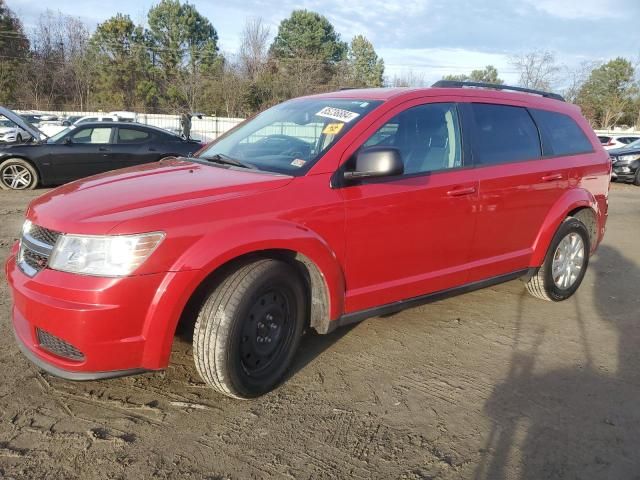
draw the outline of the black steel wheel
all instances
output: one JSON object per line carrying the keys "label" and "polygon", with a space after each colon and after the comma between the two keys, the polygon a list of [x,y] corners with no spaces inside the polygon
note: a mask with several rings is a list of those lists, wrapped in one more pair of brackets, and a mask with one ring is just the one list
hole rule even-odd
{"label": "black steel wheel", "polygon": [[220,282],[213,290],[201,308],[194,330],[194,360],[198,371],[206,383],[225,395],[243,399],[257,397],[275,388],[282,379],[294,356],[304,329],[308,321],[308,304],[304,281],[293,266],[275,259],[261,259],[239,267]]}

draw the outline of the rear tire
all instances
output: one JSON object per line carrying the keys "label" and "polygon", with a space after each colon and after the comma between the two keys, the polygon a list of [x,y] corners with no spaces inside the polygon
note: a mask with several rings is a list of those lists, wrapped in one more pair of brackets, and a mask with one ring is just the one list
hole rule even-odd
{"label": "rear tire", "polygon": [[582,222],[573,217],[568,217],[559,227],[550,245],[543,264],[526,284],[526,288],[531,295],[537,298],[548,301],[563,301],[572,296],[581,284],[588,266],[590,249],[590,240],[587,228]]}
{"label": "rear tire", "polygon": [[261,259],[239,267],[216,286],[202,306],[194,329],[193,352],[196,368],[204,381],[220,393],[238,399],[254,398],[270,391],[281,381],[294,356],[307,321],[308,308],[303,280],[293,267],[284,262],[272,259]]}
{"label": "rear tire", "polygon": [[33,190],[38,184],[39,179],[38,174],[34,167],[28,162],[22,159],[16,158],[11,158],[0,163],[0,189],[5,190]]}

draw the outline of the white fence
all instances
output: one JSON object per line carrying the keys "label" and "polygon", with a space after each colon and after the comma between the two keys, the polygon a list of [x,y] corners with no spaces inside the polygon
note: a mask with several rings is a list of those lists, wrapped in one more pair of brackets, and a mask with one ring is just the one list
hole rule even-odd
{"label": "white fence", "polygon": [[[204,116],[202,118],[192,117],[192,123],[191,134],[193,138],[210,142],[245,119],[239,118]],[[180,116],[176,115],[158,114],[136,113],[135,120],[140,123],[158,127],[176,133],[181,133]],[[103,117],[110,116],[110,112],[82,112],[60,111],[18,111],[16,113],[34,115],[48,115],[57,117],[61,120],[70,116],[79,117]],[[49,124],[51,133],[56,129],[52,127],[58,123],[45,121],[41,124]]]}

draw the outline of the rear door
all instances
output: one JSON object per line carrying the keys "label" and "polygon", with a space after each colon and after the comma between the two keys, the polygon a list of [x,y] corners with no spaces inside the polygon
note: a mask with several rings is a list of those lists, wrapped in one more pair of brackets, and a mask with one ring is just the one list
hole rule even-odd
{"label": "rear door", "polygon": [[113,159],[113,140],[114,128],[107,126],[102,127],[90,126],[81,126],[69,132],[68,141],[55,145],[49,158],[52,175],[56,183],[62,183],[85,177],[110,170]]}
{"label": "rear door", "polygon": [[114,153],[113,162],[113,168],[122,168],[151,162],[159,160],[163,151],[162,147],[156,138],[156,134],[144,128],[139,128],[135,126],[131,126],[123,127],[117,127],[116,142],[113,148]]}
{"label": "rear door", "polygon": [[475,168],[479,181],[479,192],[476,233],[474,237],[468,281],[476,281],[528,268],[537,234],[550,208],[568,187],[570,166],[551,158],[544,158],[538,128],[527,108],[523,106],[485,103],[468,103],[464,108],[466,129],[470,134]]}
{"label": "rear door", "polygon": [[464,284],[467,278],[466,265],[471,247],[475,218],[474,212],[478,186],[472,169],[465,168],[458,108],[454,102],[440,103],[412,104],[398,107],[367,130],[356,144],[356,148],[387,146],[398,149],[405,165],[405,175],[361,182],[342,187],[341,192],[345,200],[346,220],[346,311],[352,312],[418,296]]}

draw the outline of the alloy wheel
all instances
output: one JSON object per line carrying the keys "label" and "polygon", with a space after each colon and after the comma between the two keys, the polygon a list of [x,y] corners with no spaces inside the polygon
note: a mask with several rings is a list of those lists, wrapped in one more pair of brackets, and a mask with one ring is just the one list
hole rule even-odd
{"label": "alloy wheel", "polygon": [[582,238],[577,232],[571,232],[563,238],[558,245],[554,254],[552,265],[552,275],[555,285],[559,288],[565,290],[571,288],[575,283],[579,277],[585,262],[585,246]]}
{"label": "alloy wheel", "polygon": [[31,184],[33,180],[32,173],[24,166],[16,164],[9,164],[1,171],[1,180],[6,187],[16,190],[20,190],[28,188]]}

